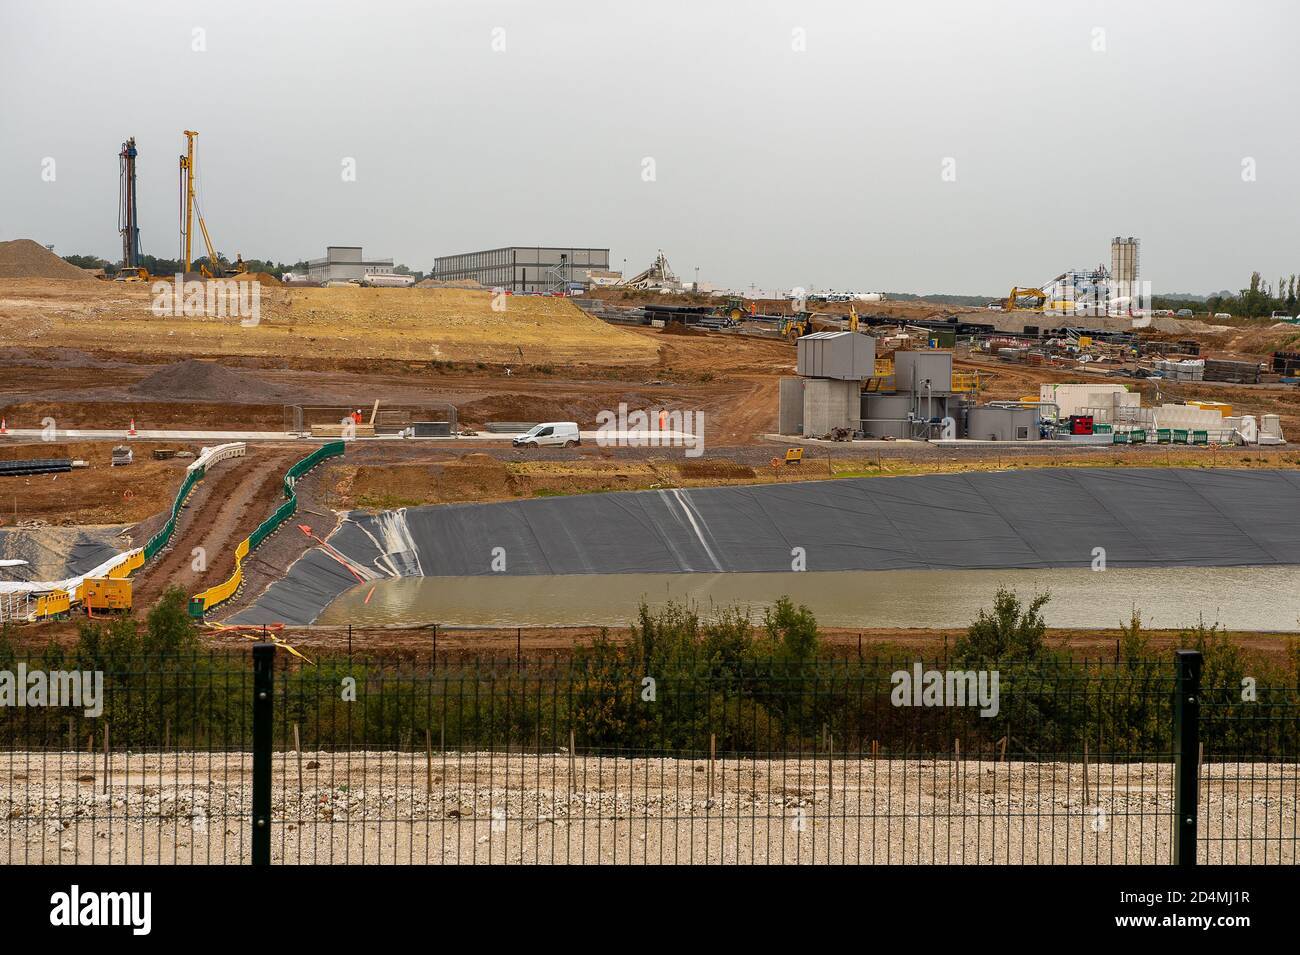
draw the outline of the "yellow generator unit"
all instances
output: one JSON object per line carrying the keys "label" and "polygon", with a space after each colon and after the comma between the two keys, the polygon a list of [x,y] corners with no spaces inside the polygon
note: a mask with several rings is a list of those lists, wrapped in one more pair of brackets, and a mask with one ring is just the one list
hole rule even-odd
{"label": "yellow generator unit", "polygon": [[132,586],[129,578],[87,578],[79,589],[81,601],[88,610],[129,610],[132,606]]}

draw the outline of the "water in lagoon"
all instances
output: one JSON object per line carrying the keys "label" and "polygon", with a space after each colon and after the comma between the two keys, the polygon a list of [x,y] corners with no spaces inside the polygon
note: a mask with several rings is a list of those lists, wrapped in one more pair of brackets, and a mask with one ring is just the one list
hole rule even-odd
{"label": "water in lagoon", "polygon": [[1166,628],[1218,622],[1231,629],[1300,631],[1300,566],[1265,567],[1116,569],[915,571],[541,576],[395,579],[359,585],[333,601],[316,623],[370,625],[433,623],[472,626],[624,625],[635,615],[642,597],[654,606],[673,600],[701,607],[746,605],[757,615],[782,593],[810,607],[822,625],[836,627],[962,627],[989,604],[998,585],[1008,586],[1025,598],[1047,589],[1053,594],[1044,614],[1053,627],[1117,627],[1136,605],[1148,626]]}

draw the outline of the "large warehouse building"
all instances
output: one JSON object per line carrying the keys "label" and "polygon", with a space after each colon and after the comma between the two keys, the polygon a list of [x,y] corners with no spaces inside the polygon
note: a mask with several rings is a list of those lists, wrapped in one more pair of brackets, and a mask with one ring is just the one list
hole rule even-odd
{"label": "large warehouse building", "polygon": [[487,288],[502,288],[518,292],[562,292],[573,286],[587,288],[590,283],[588,270],[606,272],[609,268],[609,248],[536,247],[515,246],[436,258],[431,279],[449,282],[472,280]]}

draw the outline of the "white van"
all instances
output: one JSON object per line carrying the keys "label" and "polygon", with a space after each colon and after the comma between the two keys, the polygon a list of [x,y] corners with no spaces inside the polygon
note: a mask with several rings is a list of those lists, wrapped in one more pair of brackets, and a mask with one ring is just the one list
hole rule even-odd
{"label": "white van", "polygon": [[576,447],[582,443],[576,422],[546,422],[535,426],[527,432],[514,439],[513,446],[519,448],[529,448],[549,446]]}

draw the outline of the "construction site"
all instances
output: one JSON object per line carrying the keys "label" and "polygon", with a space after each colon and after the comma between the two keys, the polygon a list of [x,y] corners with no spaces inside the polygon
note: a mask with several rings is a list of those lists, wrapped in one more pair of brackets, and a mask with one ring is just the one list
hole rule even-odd
{"label": "construction site", "polygon": [[[704,518],[705,487],[777,487],[790,527],[812,527],[799,513],[832,487],[889,477],[926,495],[934,477],[1017,470],[1192,469],[1262,470],[1280,480],[1270,524],[1286,523],[1295,455],[1285,437],[1300,430],[1295,368],[1286,360],[1300,334],[1295,326],[1159,316],[1141,304],[1137,239],[1115,237],[1109,266],[1072,270],[978,310],[947,309],[875,295],[766,298],[711,294],[678,278],[664,253],[634,277],[608,271],[608,250],[506,249],[438,260],[441,279],[388,288],[365,279],[285,282],[217,254],[195,190],[197,132],[186,130],[180,161],[180,273],[154,277],[141,263],[134,138],[119,151],[121,264],[112,279],[77,268],[30,239],[0,243],[0,359],[6,370],[0,409],[0,466],[5,486],[3,616],[27,633],[69,633],[67,617],[146,604],[171,585],[191,591],[191,609],[216,641],[233,639],[225,626],[313,627],[331,600],[386,580],[425,576],[462,579],[489,571],[473,553],[450,562],[410,528],[454,505],[483,505],[483,521],[527,522],[568,495],[616,491],[643,505],[677,494],[668,513],[641,519],[666,529],[676,508]],[[752,558],[760,515],[774,512],[757,497],[742,497],[659,558],[625,549],[629,528],[576,559],[526,558],[532,544],[519,540],[505,576],[727,572],[787,571],[781,548],[760,562],[722,557],[732,539]],[[1051,556],[1030,541],[1040,508],[1080,496],[1064,487],[1036,506],[1009,500],[999,512],[1021,547],[971,563],[951,560],[952,539],[933,556],[904,562],[815,559],[807,569],[825,572],[1086,566],[1091,548]],[[1167,524],[1159,517],[1131,545],[1140,565],[1295,563],[1271,545],[1218,546],[1203,559],[1175,539],[1164,559],[1149,556]],[[578,436],[563,448],[515,444],[530,428],[549,421],[574,421]],[[570,619],[518,611],[507,619],[517,627],[619,623],[570,604]],[[383,615],[387,627],[457,626],[492,618],[461,609],[465,619]],[[350,554],[346,535],[375,519],[377,555]],[[854,539],[881,535],[880,519],[849,514],[835,521]],[[609,519],[561,511],[552,519],[561,541],[568,526],[619,527]],[[601,419],[619,408],[641,412],[643,423],[609,434]],[[307,584],[311,600],[281,600],[295,577],[315,573],[331,582]],[[834,538],[818,535],[805,546],[822,556],[836,552]],[[704,426],[694,434],[662,428],[686,415]],[[1101,509],[1133,492],[1087,492]],[[1200,489],[1176,506],[1204,515]],[[870,613],[845,617],[846,627],[872,627]],[[991,476],[987,494],[1001,494],[1011,478]],[[294,637],[308,645],[329,636],[309,629]],[[913,542],[933,536],[922,521],[911,533]]]}
{"label": "construction site", "polygon": [[[1179,276],[1211,270],[1119,202],[1065,217],[1002,229],[1001,213],[963,233],[961,204],[907,211],[923,242],[885,215],[892,173],[871,166],[861,207],[837,226],[841,195],[786,196],[787,174],[777,162],[761,216],[711,217],[666,142],[657,161],[622,127],[544,147],[559,114],[501,120],[511,138],[483,152],[484,183],[454,166],[460,149],[378,145],[379,105],[323,122],[297,94],[280,119],[309,125],[314,147],[265,145],[266,181],[246,176],[249,139],[205,110],[179,111],[165,140],[123,127],[60,156],[65,180],[97,193],[93,249],[49,207],[0,241],[0,740],[0,850],[11,863],[716,863],[1295,863],[1300,719],[1300,331],[1295,280],[1233,294],[1152,290],[1148,260]],[[641,191],[624,208],[596,160],[612,141],[638,153]],[[897,133],[843,150],[862,163],[885,163]],[[707,193],[745,175],[734,157],[693,185]],[[587,90],[577,101],[598,116],[642,117]],[[822,202],[799,230],[773,224]],[[796,274],[825,275],[826,287],[787,286]],[[440,100],[442,133],[466,120]],[[520,75],[479,81],[518,95]],[[782,153],[763,133],[758,164]],[[556,169],[591,175],[576,189]]]}

